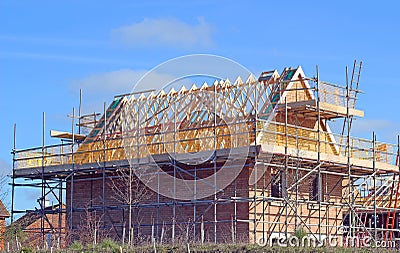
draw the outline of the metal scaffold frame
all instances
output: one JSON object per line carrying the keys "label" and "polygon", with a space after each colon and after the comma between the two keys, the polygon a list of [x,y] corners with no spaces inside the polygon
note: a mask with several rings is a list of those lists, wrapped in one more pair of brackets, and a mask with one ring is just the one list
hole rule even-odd
{"label": "metal scaffold frame", "polygon": [[[16,150],[16,125],[14,132],[12,191],[12,223],[15,215],[29,211],[39,213],[41,218],[40,233],[44,245],[48,233],[54,234],[58,241],[66,239],[66,234],[77,229],[76,214],[89,210],[100,213],[102,227],[115,232],[115,237],[125,242],[134,243],[133,235],[138,235],[140,229],[151,228],[150,241],[177,243],[180,233],[186,235],[186,240],[217,242],[223,239],[228,242],[259,241],[270,242],[289,237],[301,229],[320,242],[330,234],[345,238],[369,236],[374,240],[400,238],[400,229],[394,224],[398,216],[399,166],[399,140],[396,145],[377,142],[375,132],[371,141],[350,136],[353,117],[363,116],[362,112],[355,110],[361,66],[355,62],[350,83],[346,74],[346,87],[319,81],[318,67],[316,77],[307,78],[301,69],[285,69],[280,76],[277,71],[264,72],[257,81],[252,75],[244,83],[239,77],[233,84],[228,80],[217,81],[211,86],[184,88],[156,94],[152,91],[116,96],[109,108],[104,107],[103,117],[97,120],[94,112],[94,122],[85,118],[85,122],[91,122],[93,129],[86,137],[81,134],[82,118],[80,105],[77,125],[74,108],[72,112],[72,128],[67,142],[60,145],[45,145],[45,114],[43,114],[43,138],[41,148]],[[175,179],[190,178],[195,185],[192,200],[168,199],[156,192],[153,198],[135,203],[132,183],[133,171],[155,165],[166,169],[155,174],[158,189],[162,186],[160,180],[163,174],[170,174]],[[254,181],[244,185],[238,173],[231,184],[231,190],[218,189],[216,174],[225,158],[223,150],[234,150],[244,146],[250,147],[243,169]],[[41,188],[40,209],[19,211],[14,208],[16,187]],[[87,209],[76,204],[76,187],[81,181],[91,185],[99,181],[101,189],[98,204],[92,198]],[[109,204],[108,182],[129,176],[129,196],[125,203]],[[203,152],[212,150],[208,165],[184,165],[177,159],[178,155]],[[147,208],[156,210],[155,217],[145,224],[132,220],[133,211]],[[344,121],[342,134],[333,134],[326,121],[340,118]],[[213,187],[213,195],[209,198],[198,199],[198,185]],[[50,193],[58,202],[55,209],[44,209],[44,200]],[[229,218],[220,219],[220,206],[232,207]],[[168,222],[164,219],[161,209],[171,207],[172,217]],[[109,223],[115,218],[111,213],[116,210],[123,212],[122,221]],[[168,158],[150,162],[145,157],[170,154]],[[57,227],[48,220],[47,214],[59,214]],[[202,173],[213,172],[213,184],[204,181]],[[198,101],[211,105],[212,110],[204,114]],[[243,218],[243,203],[247,204],[247,217]],[[192,215],[188,218],[182,207],[188,207]],[[174,197],[179,190],[174,179],[173,187]],[[222,226],[231,231],[221,236]],[[79,125],[78,135],[73,130]],[[64,227],[61,220],[68,219]]]}

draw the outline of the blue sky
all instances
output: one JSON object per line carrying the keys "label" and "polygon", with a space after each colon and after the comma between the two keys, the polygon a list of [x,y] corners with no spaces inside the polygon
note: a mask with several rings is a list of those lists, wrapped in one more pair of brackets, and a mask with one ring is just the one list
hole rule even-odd
{"label": "blue sky", "polygon": [[[84,113],[102,110],[103,101],[109,102],[115,94],[130,92],[133,84],[144,72],[169,59],[188,54],[200,53],[215,54],[230,58],[240,63],[257,75],[264,70],[277,69],[281,71],[284,67],[301,65],[308,76],[315,75],[315,64],[319,65],[321,80],[345,84],[345,65],[351,66],[354,59],[362,60],[364,64],[359,87],[367,93],[360,96],[358,107],[365,110],[365,119],[356,120],[352,134],[363,137],[370,137],[375,129],[380,140],[396,143],[395,137],[400,131],[400,121],[397,110],[397,103],[400,92],[397,82],[400,54],[400,44],[398,8],[400,4],[396,1],[365,3],[354,1],[239,1],[113,1],[13,1],[2,0],[0,4],[0,106],[1,110],[0,131],[0,167],[3,171],[10,169],[13,129],[13,123],[17,124],[17,148],[27,148],[41,145],[42,111],[47,113],[47,129],[70,130],[71,123],[66,117],[79,102],[79,88],[83,89]],[[18,197],[16,207],[29,208],[33,206],[39,193],[32,191],[26,191]],[[54,143],[47,135],[46,144]]]}

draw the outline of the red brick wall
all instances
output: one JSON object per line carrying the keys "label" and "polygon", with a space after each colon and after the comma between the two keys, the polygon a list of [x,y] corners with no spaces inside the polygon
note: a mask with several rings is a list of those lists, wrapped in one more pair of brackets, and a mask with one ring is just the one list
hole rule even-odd
{"label": "red brick wall", "polygon": [[6,222],[5,224],[5,220],[4,218],[0,218],[0,251],[4,250],[5,249],[4,240],[5,226]]}
{"label": "red brick wall", "polygon": [[[175,233],[176,239],[186,237],[187,231],[187,223],[193,223],[193,219],[197,219],[195,226],[191,225],[189,231],[189,237],[192,239],[200,240],[201,221],[204,221],[205,240],[214,241],[214,205],[209,203],[201,203],[207,200],[213,200],[213,196],[203,199],[195,203],[191,201],[186,201],[176,204],[176,212]],[[85,209],[96,211],[98,215],[102,215],[102,201],[103,183],[101,174],[95,174],[88,176],[75,176],[73,186],[73,203],[74,211],[72,217],[73,228],[77,229],[85,219]],[[135,234],[150,236],[153,223],[155,236],[160,237],[162,225],[165,225],[164,233],[164,240],[167,241],[171,239],[173,218],[173,200],[163,196],[159,196],[160,206],[148,206],[135,210],[133,217],[133,223],[136,223],[135,230]],[[235,204],[230,198],[234,195],[235,183],[238,197],[248,198],[248,171],[244,169],[236,181],[232,183],[221,192],[217,194],[218,198],[223,200],[216,203],[217,215],[217,230],[216,232],[218,241],[231,241],[232,235],[231,226],[234,213]],[[121,203],[115,198],[115,193],[112,189],[111,179],[107,177],[105,184],[105,205],[112,207],[108,209],[103,217],[104,223],[107,230],[113,236],[119,237],[114,234],[122,236],[122,228],[128,220],[128,208],[117,208]],[[242,202],[236,202],[237,219],[242,220],[248,220],[248,212],[249,208],[248,203]],[[248,236],[248,222],[239,222],[237,225],[237,237],[246,240]],[[157,194],[148,189],[148,199],[142,200],[142,204],[148,204],[157,202]],[[70,207],[71,189],[71,182],[67,182],[67,211]],[[202,177],[208,176],[212,171],[210,167],[210,171],[197,172],[197,176]],[[70,214],[67,212],[68,225],[70,221]],[[140,229],[136,229],[139,224]]]}
{"label": "red brick wall", "polygon": [[[218,201],[216,207],[217,230],[214,232],[214,205],[209,203],[201,203],[205,200],[212,200],[213,196],[194,202],[188,201],[176,204],[175,239],[186,238],[187,228],[187,222],[192,223],[197,216],[196,224],[189,227],[189,239],[200,240],[200,229],[202,219],[204,223],[205,240],[213,242],[215,232],[219,242],[230,242],[232,238],[232,221],[236,204],[236,241],[253,241],[254,218],[258,220],[264,219],[272,222],[276,220],[281,208],[268,204],[264,207],[258,203],[256,210],[256,218],[254,215],[254,204],[242,200],[254,197],[253,187],[248,184],[249,176],[252,170],[252,166],[250,162],[241,172],[234,182],[227,186],[224,191],[217,194]],[[142,201],[142,204],[148,204],[148,206],[136,209],[133,215],[133,223],[135,223],[135,236],[141,240],[150,240],[152,225],[154,229],[154,236],[159,239],[163,225],[164,227],[164,241],[170,241],[172,236],[173,212],[172,200],[163,196],[159,196],[160,206],[152,206],[151,203],[157,203],[157,194],[149,190],[147,193],[148,199]],[[102,212],[102,194],[103,190],[101,173],[84,176],[75,176],[73,187],[73,215],[67,214],[68,221],[72,217],[73,228],[77,229],[85,221],[85,209],[95,210],[100,219]],[[102,218],[108,235],[118,238],[122,236],[122,226],[128,227],[127,223],[129,213],[127,208],[118,208],[122,203],[116,199],[110,180],[107,176],[105,183],[105,206],[109,206]],[[325,201],[335,202],[340,201],[342,183],[335,184],[342,179],[337,176],[324,176],[322,184],[324,186],[323,194],[330,192],[329,196],[325,196]],[[323,217],[322,223],[330,225],[340,225],[342,213],[336,209],[321,212]],[[309,209],[307,205],[299,205],[298,210],[299,214],[307,222],[315,224],[319,222],[316,211]],[[299,187],[299,199],[308,199],[309,193],[309,179],[306,179]],[[270,168],[264,176],[265,196],[270,196],[270,187],[267,187],[271,178]],[[67,211],[70,205],[71,189],[71,183],[67,182]],[[291,175],[288,176],[288,186],[294,183],[293,175],[294,171],[290,171]],[[198,177],[207,176],[210,171],[202,173],[197,171]],[[259,223],[257,227],[257,234],[261,233],[263,224]],[[243,199],[235,202],[233,196],[236,187],[236,196]],[[289,222],[293,222],[296,217],[292,211]],[[273,226],[269,227],[264,224],[264,230],[269,231]],[[262,179],[258,183],[258,189],[262,188]],[[299,177],[300,179],[305,172],[300,172]],[[325,182],[328,182],[327,191],[325,189]],[[295,230],[292,225],[289,230]],[[282,230],[278,225],[277,230]],[[261,217],[264,211],[264,218]],[[322,232],[327,233],[327,229]]]}
{"label": "red brick wall", "polygon": [[[48,221],[44,220],[44,230],[45,234],[50,234],[51,238],[50,243],[54,246],[58,245],[58,241],[62,248],[66,243],[66,232],[65,215],[66,214],[62,213],[60,218],[59,214],[46,214],[47,220]],[[41,232],[41,219],[39,218],[32,223],[27,227],[24,230],[27,236],[26,240],[27,244],[33,247],[37,246],[42,247],[43,243],[43,236]],[[61,225],[59,223],[61,217]],[[60,233],[60,227],[61,229],[61,236]],[[46,241],[46,235],[44,239]]]}

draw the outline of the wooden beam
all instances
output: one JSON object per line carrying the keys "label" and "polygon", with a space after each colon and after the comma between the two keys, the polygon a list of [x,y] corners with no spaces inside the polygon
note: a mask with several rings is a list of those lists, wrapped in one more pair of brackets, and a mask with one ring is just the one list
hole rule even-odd
{"label": "wooden beam", "polygon": [[65,132],[53,130],[50,130],[50,136],[54,138],[58,138],[67,139],[73,140],[72,139],[73,136],[75,140],[84,140],[86,137],[86,135],[78,134],[73,134],[69,132]]}

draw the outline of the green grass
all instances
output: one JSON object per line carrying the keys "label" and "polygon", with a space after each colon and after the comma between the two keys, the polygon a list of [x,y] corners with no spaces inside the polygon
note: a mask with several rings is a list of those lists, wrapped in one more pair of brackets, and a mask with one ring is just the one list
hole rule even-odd
{"label": "green grass", "polygon": [[[190,244],[189,246],[190,252],[196,253],[219,252],[246,253],[250,252],[261,253],[298,253],[296,252],[305,253],[366,253],[393,252],[397,252],[395,249],[391,250],[386,249],[362,248],[323,247],[315,248],[289,247],[281,247],[277,246],[271,247],[268,246],[262,247],[255,244]],[[101,243],[94,246],[89,244],[86,248],[81,243],[75,242],[67,249],[58,250],[53,248],[53,253],[77,253],[90,252],[94,253],[98,252],[105,253],[117,253],[121,252],[128,253],[150,253],[154,252],[154,245],[149,245],[135,246],[127,249],[111,239],[104,239]],[[177,245],[156,245],[156,251],[161,253],[188,252],[188,245],[182,244]],[[30,252],[34,253],[50,252],[50,250],[41,250],[25,249],[26,253]]]}

